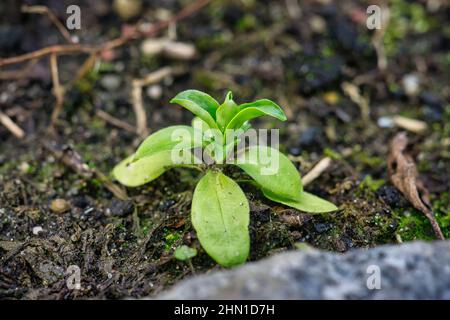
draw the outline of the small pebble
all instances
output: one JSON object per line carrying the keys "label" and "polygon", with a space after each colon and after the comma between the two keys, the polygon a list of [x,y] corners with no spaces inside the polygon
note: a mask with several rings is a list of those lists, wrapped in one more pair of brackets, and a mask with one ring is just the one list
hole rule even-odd
{"label": "small pebble", "polygon": [[379,127],[384,128],[393,128],[395,125],[393,120],[392,117],[387,116],[383,116],[383,117],[378,118],[377,123]]}
{"label": "small pebble", "polygon": [[112,91],[116,90],[120,87],[121,83],[121,80],[119,76],[117,75],[110,74],[110,75],[104,75],[100,81],[101,86],[106,89],[110,91]]}
{"label": "small pebble", "polygon": [[414,96],[418,95],[420,88],[420,80],[418,76],[413,74],[408,74],[403,77],[402,82],[403,88],[405,92],[408,96]]}
{"label": "small pebble", "polygon": [[131,214],[134,210],[134,206],[132,202],[130,201],[125,201],[114,199],[113,199],[109,208],[111,215],[120,217],[124,217]]}
{"label": "small pebble", "polygon": [[63,213],[69,210],[70,208],[70,206],[69,202],[63,199],[56,199],[51,202],[50,208],[53,212],[58,213]]}
{"label": "small pebble", "polygon": [[339,96],[337,92],[335,91],[331,91],[324,93],[323,98],[326,103],[330,105],[336,105],[339,101]]}
{"label": "small pebble", "polygon": [[162,96],[163,90],[161,86],[159,85],[151,85],[153,86],[149,86],[146,90],[148,97],[154,100],[159,100]]}
{"label": "small pebble", "polygon": [[181,60],[189,60],[194,59],[197,53],[195,46],[193,44],[180,42],[170,42],[165,45],[164,50],[164,55],[170,58]]}
{"label": "small pebble", "polygon": [[35,226],[34,228],[33,226],[32,233],[35,235],[39,235],[40,232],[43,232],[43,228],[40,226]]}
{"label": "small pebble", "polygon": [[141,50],[142,54],[149,56],[157,55],[161,53],[164,49],[165,46],[168,41],[165,39],[145,39],[141,44]]}
{"label": "small pebble", "polygon": [[22,174],[28,173],[29,169],[30,169],[30,165],[26,162],[22,162],[19,166],[19,169]]}
{"label": "small pebble", "polygon": [[318,15],[313,15],[315,16],[312,16],[309,22],[312,30],[314,33],[323,34],[326,30],[327,26],[326,22],[322,17]]}
{"label": "small pebble", "polygon": [[114,0],[113,6],[114,10],[119,16],[121,19],[125,20],[125,21],[133,18],[139,15],[142,11],[142,1],[140,0]]}

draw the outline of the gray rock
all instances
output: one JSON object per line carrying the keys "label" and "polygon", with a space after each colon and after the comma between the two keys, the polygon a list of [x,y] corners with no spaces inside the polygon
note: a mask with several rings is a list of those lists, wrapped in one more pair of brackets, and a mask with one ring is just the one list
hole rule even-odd
{"label": "gray rock", "polygon": [[[313,249],[282,253],[255,263],[250,263],[238,268],[195,277],[182,282],[169,290],[159,295],[157,299],[450,299],[450,241],[438,241],[431,243],[413,242],[401,245],[382,246],[370,249],[357,249],[344,254],[324,252]],[[374,280],[378,269],[380,273],[380,289],[369,289],[367,283],[377,286]]]}

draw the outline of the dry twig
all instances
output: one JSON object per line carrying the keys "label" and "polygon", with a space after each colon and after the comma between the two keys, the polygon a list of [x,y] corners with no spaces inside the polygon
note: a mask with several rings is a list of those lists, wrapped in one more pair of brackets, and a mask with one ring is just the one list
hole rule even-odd
{"label": "dry twig", "polygon": [[53,87],[53,93],[55,97],[56,101],[56,104],[51,117],[52,124],[54,124],[58,118],[60,113],[61,113],[64,101],[64,87],[61,86],[59,78],[59,74],[58,67],[57,58],[56,54],[52,54],[51,56],[50,54],[50,65]]}
{"label": "dry twig", "polygon": [[96,110],[96,115],[103,120],[117,127],[129,132],[136,133],[136,131],[134,127],[128,123],[119,119],[116,118],[102,110]]}
{"label": "dry twig", "polygon": [[381,4],[382,9],[382,13],[381,17],[382,19],[382,26],[380,29],[376,29],[373,37],[372,38],[372,43],[374,47],[377,54],[377,64],[378,68],[381,72],[385,72],[388,64],[384,42],[384,36],[389,24],[390,16],[390,12],[389,8],[383,0]]}
{"label": "dry twig", "polygon": [[33,6],[23,5],[21,9],[22,12],[27,13],[46,15],[56,27],[64,38],[70,43],[73,43],[72,38],[71,40],[70,34],[63,24],[60,21],[54,13],[54,12],[47,7],[42,5],[37,5]]}
{"label": "dry twig", "polygon": [[401,132],[395,136],[391,143],[390,152],[388,159],[388,173],[391,181],[397,189],[399,189],[415,208],[423,212],[430,222],[433,229],[436,235],[439,239],[444,239],[444,236],[433,214],[429,200],[429,193],[420,180],[418,180],[418,173],[414,161],[411,156],[405,153],[408,143],[408,139],[405,132]]}
{"label": "dry twig", "polygon": [[360,92],[359,87],[349,82],[344,82],[341,86],[346,95],[355,103],[360,107],[361,114],[364,121],[367,122],[370,120],[370,110],[368,98],[363,96]]}
{"label": "dry twig", "polygon": [[185,71],[182,68],[164,67],[160,69],[149,74],[145,77],[140,79],[134,79],[132,82],[132,89],[131,96],[134,112],[136,116],[136,133],[141,137],[147,136],[149,132],[147,124],[147,119],[145,109],[143,103],[142,93],[143,87],[160,82],[162,80],[170,75],[179,74]]}
{"label": "dry twig", "polygon": [[329,157],[325,157],[318,162],[306,175],[302,177],[302,182],[304,186],[308,185],[309,184],[314,180],[319,177],[322,173],[328,169],[332,162],[332,159]]}
{"label": "dry twig", "polygon": [[12,133],[18,138],[21,139],[25,137],[25,133],[9,116],[1,111],[0,112],[0,123],[4,126]]}

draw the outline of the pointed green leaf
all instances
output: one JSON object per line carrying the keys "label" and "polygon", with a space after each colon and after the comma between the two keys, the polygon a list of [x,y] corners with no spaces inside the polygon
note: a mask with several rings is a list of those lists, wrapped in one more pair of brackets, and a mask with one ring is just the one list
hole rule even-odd
{"label": "pointed green leaf", "polygon": [[178,149],[189,149],[202,146],[202,133],[194,134],[194,128],[189,126],[179,125],[177,126],[171,126],[160,130],[152,134],[143,141],[136,151],[134,160],[138,160],[144,157],[163,151]]}
{"label": "pointed green leaf", "polygon": [[262,99],[251,103],[246,103],[239,106],[240,110],[232,119],[227,125],[227,129],[235,129],[239,128],[247,121],[254,118],[264,116],[271,116],[279,120],[284,121],[287,119],[283,111],[277,104],[270,100],[266,99]]}
{"label": "pointed green leaf", "polygon": [[113,174],[114,178],[124,185],[131,187],[136,187],[142,185],[155,179],[165,172],[168,169],[166,168],[171,162],[171,152],[166,151],[159,153],[134,161],[134,154],[119,163],[113,170]]}
{"label": "pointed green leaf", "polygon": [[260,187],[269,191],[283,198],[290,199],[297,199],[303,189],[299,172],[288,158],[277,150],[266,146],[251,146],[242,153],[237,156],[237,165],[255,180]]}
{"label": "pointed green leaf", "polygon": [[216,111],[219,106],[218,102],[213,98],[207,94],[197,90],[187,90],[180,93],[173,98],[170,102],[178,104],[184,107],[200,118],[208,124],[212,128],[217,128],[215,121]]}
{"label": "pointed green leaf", "polygon": [[132,155],[119,163],[113,170],[113,177],[125,186],[136,187],[145,184],[157,178],[166,171],[173,167],[175,167],[184,163],[193,163],[193,156],[189,149],[182,149],[178,150],[169,150],[163,151],[135,160],[135,155]]}
{"label": "pointed green leaf", "polygon": [[298,209],[298,210],[310,213],[322,213],[331,212],[339,209],[332,203],[319,197],[304,191],[300,193],[298,199],[294,200],[287,199],[283,199],[267,190],[262,189],[263,194],[269,199],[275,202],[281,203],[288,206]]}
{"label": "pointed green leaf", "polygon": [[223,266],[228,267],[240,264],[245,262],[249,254],[250,242],[248,227],[249,223],[249,205],[245,195],[236,182],[221,173],[209,171],[200,181],[195,189],[192,202],[192,223],[197,233],[200,243],[207,253],[217,262]]}
{"label": "pointed green leaf", "polygon": [[223,104],[217,109],[216,116],[216,121],[219,126],[220,130],[224,131],[227,125],[231,120],[240,110],[239,106],[233,101],[232,96],[232,92],[230,91],[227,95]]}

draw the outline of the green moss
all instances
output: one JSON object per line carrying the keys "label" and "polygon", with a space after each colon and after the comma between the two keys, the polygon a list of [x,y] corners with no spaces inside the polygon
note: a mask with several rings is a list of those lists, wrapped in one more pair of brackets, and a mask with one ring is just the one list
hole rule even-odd
{"label": "green moss", "polygon": [[236,26],[239,31],[243,31],[252,30],[256,29],[258,25],[258,22],[255,16],[250,14],[246,14],[237,22],[237,26]]}
{"label": "green moss", "polygon": [[141,223],[141,228],[140,228],[142,236],[147,236],[152,229],[153,225],[154,225],[152,220],[150,219],[144,219],[140,221]]}
{"label": "green moss", "polygon": [[182,232],[178,231],[164,230],[166,231],[165,238],[165,243],[164,250],[167,252],[171,251],[176,245],[176,244],[182,237]]}
{"label": "green moss", "polygon": [[370,167],[379,167],[383,165],[384,161],[381,157],[368,155],[368,154],[363,151],[361,151],[354,154],[354,158],[357,163],[362,163]]}
{"label": "green moss", "polygon": [[325,155],[333,159],[334,160],[338,160],[342,159],[342,155],[339,153],[329,148],[325,148],[324,151],[324,155]]}
{"label": "green moss", "polygon": [[364,179],[360,185],[361,188],[365,188],[366,187],[375,192],[382,186],[386,183],[384,179],[373,179],[371,175],[366,175]]}
{"label": "green moss", "polygon": [[436,21],[428,16],[425,9],[422,4],[401,0],[392,0],[389,5],[390,9],[390,21],[384,36],[384,42],[388,56],[392,56],[397,53],[402,42],[409,33],[416,34],[422,34],[427,32],[434,27],[438,27]]}
{"label": "green moss", "polygon": [[[407,211],[399,210],[394,211],[394,215],[399,221],[397,232],[404,241],[421,240],[437,240],[429,221],[424,214],[417,210],[412,209]],[[450,216],[449,193],[445,192],[438,197],[432,197],[432,202],[434,214],[437,221],[440,226],[445,238],[450,238]]]}

